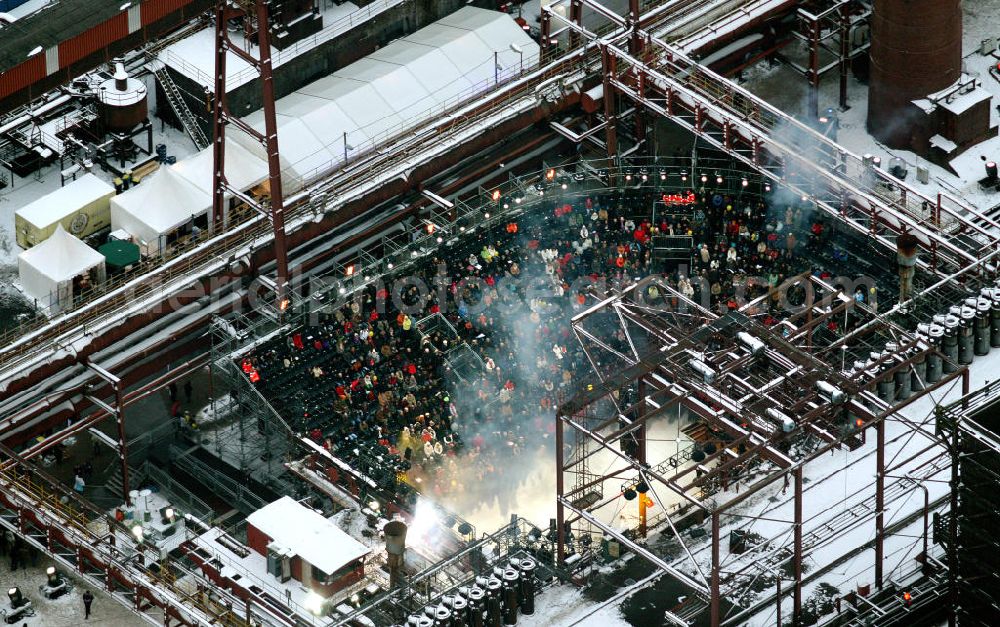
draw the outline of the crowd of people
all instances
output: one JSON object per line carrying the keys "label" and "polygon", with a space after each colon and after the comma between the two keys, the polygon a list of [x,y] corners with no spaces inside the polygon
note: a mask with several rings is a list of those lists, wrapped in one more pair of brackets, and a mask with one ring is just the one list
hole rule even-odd
{"label": "crowd of people", "polygon": [[[746,285],[745,299],[772,292],[788,277],[805,271],[828,275],[851,254],[830,239],[831,225],[803,206],[770,207],[757,197],[734,197],[702,191],[692,201],[669,206],[607,196],[541,203],[507,223],[477,230],[407,270],[406,277],[387,277],[321,318],[317,325],[301,327],[254,350],[241,365],[288,423],[335,453],[349,459],[359,443],[372,443],[399,462],[407,481],[428,493],[461,492],[470,485],[516,485],[527,468],[510,460],[527,450],[549,445],[554,427],[554,408],[583,382],[593,380],[592,367],[570,331],[570,317],[593,303],[589,286],[598,281],[623,284],[655,272],[681,293],[722,313],[737,306],[736,289]],[[658,234],[691,237],[691,264],[663,271],[652,253],[651,238]],[[476,354],[476,373],[457,376],[452,357],[459,346]],[[781,316],[776,296],[759,313],[764,324],[774,324]],[[614,339],[625,344],[620,331]]]}

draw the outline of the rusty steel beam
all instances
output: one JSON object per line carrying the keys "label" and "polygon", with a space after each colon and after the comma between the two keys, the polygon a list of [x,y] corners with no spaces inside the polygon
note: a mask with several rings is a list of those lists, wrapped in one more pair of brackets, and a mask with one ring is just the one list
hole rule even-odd
{"label": "rusty steel beam", "polygon": [[[229,187],[225,172],[225,125],[237,119],[229,113],[226,80],[226,58],[229,50],[240,57],[259,73],[262,95],[265,132],[261,134],[244,124],[236,123],[264,146],[266,152],[268,167],[269,199],[266,211],[253,202],[252,207],[269,217],[273,234],[273,252],[276,268],[275,293],[279,315],[286,309],[286,287],[289,279],[288,246],[284,223],[284,197],[282,187],[276,116],[276,102],[271,55],[267,1],[254,0],[252,13],[248,8],[240,10],[230,6],[228,0],[218,0],[215,9],[215,95],[213,111],[213,201],[210,228],[218,226],[227,227],[224,220],[226,196]],[[227,30],[228,18],[242,13],[248,21],[254,17],[256,21],[259,57],[255,58],[230,41]]]}
{"label": "rusty steel beam", "polygon": [[794,470],[794,488],[795,494],[794,501],[793,560],[794,576],[793,617],[793,625],[799,625],[801,620],[802,594],[803,555],[802,538],[803,514],[803,470],[801,465]]}
{"label": "rusty steel beam", "polygon": [[[233,627],[249,627],[249,622],[219,606],[210,606],[205,600],[178,588],[171,579],[154,574],[147,565],[161,561],[159,551],[135,539],[130,530],[9,448],[0,445],[0,455],[14,462],[14,467],[0,472],[0,526],[14,533],[32,546],[47,554],[62,566],[76,573],[97,587],[103,587],[117,601],[128,607],[146,622],[198,626],[224,624]],[[175,575],[196,577],[184,566],[170,558],[163,566]],[[128,604],[119,590],[135,595]],[[160,609],[165,617],[149,613],[153,607]],[[230,599],[224,591],[219,591],[223,602]],[[107,528],[109,532],[97,532],[97,528]]]}

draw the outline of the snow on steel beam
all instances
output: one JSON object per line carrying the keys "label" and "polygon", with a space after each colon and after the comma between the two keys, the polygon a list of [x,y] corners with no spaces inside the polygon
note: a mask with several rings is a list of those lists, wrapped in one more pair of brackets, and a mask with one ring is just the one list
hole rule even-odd
{"label": "snow on steel beam", "polygon": [[[938,200],[927,196],[919,190],[879,169],[866,169],[861,158],[836,142],[770,104],[749,91],[724,78],[688,57],[677,48],[652,35],[649,40],[661,49],[672,64],[684,63],[686,67],[686,72],[698,75],[704,85],[712,84],[723,92],[734,95],[752,105],[758,114],[766,113],[804,137],[808,137],[814,145],[825,147],[848,161],[850,166],[875,177],[879,182],[901,190],[903,198],[900,202],[915,199],[933,206]],[[996,238],[987,228],[969,220],[966,215],[976,218],[992,229],[1000,229],[1000,223],[984,215],[971,205],[942,192],[941,197],[955,204],[959,211],[944,206],[944,211],[969,228],[992,241]],[[869,185],[867,192],[877,196],[876,185]]]}
{"label": "snow on steel beam", "polygon": [[[601,529],[606,533],[616,538],[623,544],[653,564],[662,571],[670,575],[705,599],[709,597],[709,590],[707,586],[694,580],[686,574],[665,561],[644,547],[636,543],[624,535],[621,531],[610,526],[583,510],[577,508],[565,498],[558,498],[566,508],[574,512],[589,523]],[[664,616],[670,617],[680,625],[687,625],[687,623],[674,617],[667,611]]]}
{"label": "snow on steel beam", "polygon": [[[953,244],[950,239],[938,232],[929,230],[893,209],[879,199],[871,196],[851,183],[842,180],[832,172],[803,160],[807,166],[834,186],[844,188],[856,198],[863,200],[875,209],[882,217],[889,216],[883,221],[893,230],[899,232],[910,230],[926,245],[934,242],[939,248],[939,255],[943,257],[942,249],[950,252],[949,261],[958,267],[977,261],[977,256]],[[679,114],[671,113],[651,100],[641,96],[627,84],[617,79],[610,79],[610,83],[620,92],[662,116],[668,118],[697,133],[707,141],[737,158],[777,182],[811,199],[815,204],[834,216],[843,218],[844,222],[861,233],[879,242],[888,249],[895,251],[895,244],[885,238],[872,233],[868,227],[842,215],[840,208],[834,207],[813,193],[799,187],[753,162],[753,160],[734,149],[727,150],[723,142],[715,139],[708,133],[698,130],[696,124],[689,123]],[[680,100],[686,100],[703,113],[711,114],[744,131],[747,137],[754,137],[774,154],[785,159],[798,159],[796,151],[777,142],[728,113],[711,105],[708,98],[688,91],[679,83],[654,70],[646,68],[639,70],[656,76],[663,86],[671,86]],[[614,49],[614,55],[638,66],[642,64],[618,49]]]}

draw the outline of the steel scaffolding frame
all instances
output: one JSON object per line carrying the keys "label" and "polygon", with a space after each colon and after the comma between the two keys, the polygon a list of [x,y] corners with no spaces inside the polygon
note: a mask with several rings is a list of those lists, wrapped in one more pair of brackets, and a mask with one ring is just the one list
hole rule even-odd
{"label": "steel scaffolding frame", "polygon": [[[230,462],[243,473],[263,476],[272,480],[283,471],[283,462],[292,449],[290,443],[296,431],[273,408],[270,404],[249,381],[235,361],[248,350],[248,345],[265,337],[275,328],[272,322],[267,316],[255,322],[241,314],[233,314],[226,318],[214,318],[210,327],[211,348],[209,366],[213,392],[210,403],[217,422],[212,429],[214,438],[207,445],[220,459]],[[214,392],[218,389],[229,392],[225,402]]]}
{"label": "steel scaffolding frame", "polygon": [[[273,234],[273,246],[277,272],[275,284],[276,303],[280,315],[288,306],[285,296],[286,283],[289,279],[288,255],[284,219],[284,197],[282,186],[276,117],[276,103],[271,56],[267,0],[217,0],[214,11],[215,31],[215,84],[213,110],[213,202],[208,231],[213,234],[216,228],[225,228],[227,220],[227,196],[233,196],[270,220]],[[229,184],[225,172],[226,124],[231,124],[257,141],[264,147],[267,156],[269,198],[264,204]],[[230,112],[227,102],[226,72],[227,56],[230,51],[259,73],[262,95],[265,130],[263,134]],[[228,20],[242,17],[248,37],[256,29],[259,56],[255,57],[230,40],[228,32]]]}
{"label": "steel scaffolding frame", "polygon": [[[790,562],[792,586],[777,598],[792,594],[794,622],[802,612],[803,561],[809,544],[803,540],[803,470],[808,463],[837,448],[857,448],[871,428],[877,437],[874,506],[859,513],[862,520],[874,519],[876,587],[883,585],[886,498],[897,498],[899,481],[886,483],[891,472],[902,465],[885,459],[885,419],[900,420],[936,443],[940,437],[896,412],[930,392],[961,379],[967,392],[968,370],[960,366],[907,398],[885,402],[874,393],[878,380],[901,370],[908,377],[914,364],[932,354],[946,360],[942,353],[870,310],[858,310],[862,324],[843,339],[851,339],[850,355],[865,355],[881,341],[894,338],[899,348],[887,370],[843,371],[839,350],[817,350],[811,337],[817,325],[839,315],[849,305],[846,294],[814,278],[797,277],[814,282],[817,298],[770,330],[749,317],[756,300],[723,317],[707,310],[662,282],[640,282],[602,300],[573,319],[573,329],[593,367],[596,381],[558,409],[556,421],[558,558],[562,561],[574,548],[565,531],[583,520],[623,543],[691,590],[692,602],[701,601],[709,606],[712,626],[722,624],[724,606],[754,572],[722,570],[720,529],[722,515],[755,518],[738,507],[782,478],[795,494],[792,520],[792,545],[770,550],[773,557],[756,562],[757,571],[771,559],[775,570]],[[662,488],[684,503],[675,517],[666,512],[662,517],[696,574],[683,570],[641,543],[642,529],[625,533],[600,519],[598,512],[624,494],[618,491],[584,507],[579,504],[581,486],[592,489],[609,481],[665,502],[656,491]],[[645,458],[645,432],[650,420],[678,403],[712,432],[718,447],[693,463],[675,465]],[[710,518],[711,571],[705,574],[677,529]],[[610,452],[621,466],[583,483],[577,475],[581,462],[595,450]],[[567,453],[565,430],[585,436],[592,449]],[[582,420],[583,409],[609,397],[616,408]],[[644,300],[644,289],[654,284],[664,296],[664,304],[655,308]],[[635,389],[634,403],[614,401],[613,391]],[[593,321],[600,319],[615,321],[614,328],[601,335]],[[795,425],[787,432],[780,426],[784,417]],[[629,436],[640,443],[630,448],[622,441]],[[884,327],[872,336],[875,319]],[[612,331],[620,338],[615,346]]]}
{"label": "steel scaffolding frame", "polygon": [[[644,27],[645,18],[628,20],[603,7],[594,9],[597,0],[589,0],[586,5],[621,29],[603,38],[555,12],[551,6],[543,8],[543,27],[553,18],[562,22],[567,30],[594,43],[601,51],[606,142],[609,158],[618,155],[616,103],[619,95],[660,117],[670,120],[808,200],[824,211],[889,248],[894,248],[893,235],[911,232],[930,253],[931,261],[923,266],[943,276],[976,265],[977,271],[996,270],[997,240],[995,233],[1000,225],[960,199],[941,193],[934,198],[868,163],[844,147],[703,66]],[[636,2],[630,2],[630,15],[637,15]]]}

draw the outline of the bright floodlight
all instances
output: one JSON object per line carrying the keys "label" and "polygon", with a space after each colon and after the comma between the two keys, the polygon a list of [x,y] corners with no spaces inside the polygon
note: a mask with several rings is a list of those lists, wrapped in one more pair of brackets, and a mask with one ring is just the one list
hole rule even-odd
{"label": "bright floodlight", "polygon": [[140,543],[143,539],[144,533],[142,526],[137,524],[132,529],[132,533]]}
{"label": "bright floodlight", "polygon": [[46,574],[50,576],[54,575],[55,573],[55,566],[51,566],[46,569]]}
{"label": "bright floodlight", "polygon": [[310,591],[307,596],[304,602],[304,606],[308,611],[317,616],[322,614],[325,599],[314,591]]}
{"label": "bright floodlight", "polygon": [[420,537],[433,529],[439,521],[439,517],[438,513],[431,503],[425,499],[418,499],[415,509],[411,524],[409,526],[409,533],[416,537]]}

